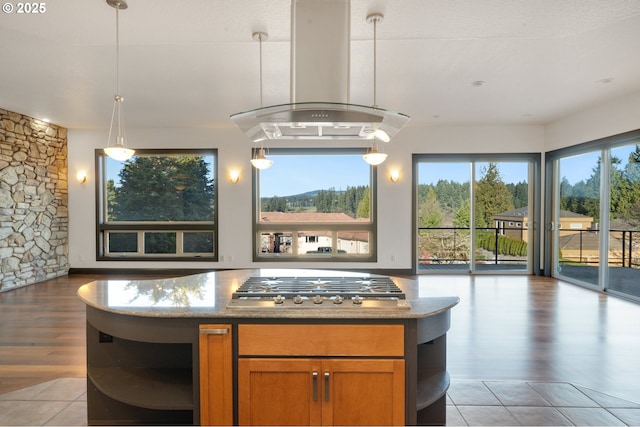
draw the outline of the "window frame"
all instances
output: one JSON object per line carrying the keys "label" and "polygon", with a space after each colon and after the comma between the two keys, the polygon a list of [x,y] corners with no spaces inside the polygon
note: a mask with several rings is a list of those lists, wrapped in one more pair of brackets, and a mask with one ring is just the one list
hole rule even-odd
{"label": "window frame", "polygon": [[[252,167],[252,258],[254,262],[289,262],[293,261],[316,262],[377,262],[377,166],[369,165],[369,179],[370,217],[368,222],[356,222],[352,223],[340,222],[288,222],[268,223],[260,222],[260,208],[261,198],[259,193],[260,183],[260,170]],[[297,244],[292,244],[292,250],[290,254],[274,253],[263,253],[261,245],[261,234],[267,232],[291,234],[293,242],[300,237],[297,233],[305,234],[314,231],[331,231],[333,252],[297,254]],[[269,148],[270,153],[277,155],[303,155],[307,156],[318,155],[356,155],[361,156],[366,153],[366,148]],[[370,251],[366,254],[352,254],[339,252],[338,243],[338,234],[346,231],[367,232],[369,236],[368,247]]]}
{"label": "window frame", "polygon": [[[539,226],[541,216],[541,179],[542,157],[540,153],[483,153],[413,154],[412,159],[413,188],[412,195],[412,223],[414,234],[412,241],[412,250],[413,254],[412,271],[416,274],[459,274],[463,271],[467,274],[540,274],[540,254],[539,245],[541,233]],[[524,162],[528,163],[530,168],[528,181],[529,189],[529,222],[531,226],[526,229],[532,233],[528,241],[530,245],[526,269],[514,271],[506,270],[499,270],[481,271],[476,268],[475,262],[469,262],[470,270],[454,269],[436,269],[430,270],[420,269],[418,208],[420,202],[418,194],[419,178],[418,170],[421,163],[444,163],[453,162],[470,163],[473,167],[469,178],[472,184],[475,180],[475,166],[479,163]],[[471,185],[470,199],[474,197],[474,186]],[[471,211],[473,217],[473,207]],[[505,225],[504,230],[508,229]]]}
{"label": "window frame", "polygon": [[[218,219],[219,206],[218,201],[219,188],[218,154],[216,149],[136,149],[136,156],[195,156],[200,155],[213,157],[213,217],[213,221],[185,221],[181,222],[167,221],[150,222],[132,221],[106,222],[107,214],[106,192],[107,183],[106,166],[107,156],[102,149],[95,149],[96,186],[95,190],[96,216],[96,261],[103,261],[187,261],[191,262],[206,261],[218,261],[219,244]],[[176,253],[166,254],[146,254],[143,243],[145,232],[176,232]],[[213,253],[184,253],[182,245],[184,234],[191,232],[211,232],[213,236]],[[107,243],[110,232],[136,232],[138,244],[137,252],[109,252]]]}

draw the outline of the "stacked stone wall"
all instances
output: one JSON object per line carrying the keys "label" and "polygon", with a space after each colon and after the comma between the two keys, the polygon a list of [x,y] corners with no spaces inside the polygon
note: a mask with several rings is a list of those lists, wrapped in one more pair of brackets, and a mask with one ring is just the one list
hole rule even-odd
{"label": "stacked stone wall", "polygon": [[0,109],[0,292],[67,274],[69,268],[68,255],[68,208],[67,129],[10,111]]}

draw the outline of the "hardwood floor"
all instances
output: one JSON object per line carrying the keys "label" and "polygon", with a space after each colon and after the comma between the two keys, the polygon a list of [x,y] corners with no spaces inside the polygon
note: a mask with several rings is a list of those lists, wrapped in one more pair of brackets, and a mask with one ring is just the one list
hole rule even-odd
{"label": "hardwood floor", "polygon": [[[640,304],[605,295],[549,278],[528,276],[430,276],[419,276],[420,296],[458,295],[462,302],[452,310],[452,322],[448,337],[448,367],[452,379],[492,381],[499,380],[569,382],[640,403],[640,384],[638,373],[640,366]],[[84,307],[75,294],[80,285],[105,276],[71,275],[0,294],[0,394],[63,377],[84,377],[86,373]]]}
{"label": "hardwood floor", "polygon": [[452,379],[548,381],[569,382],[640,403],[640,304],[593,291],[564,282],[544,277],[523,276],[420,276],[421,296],[458,295],[462,302],[452,310],[451,328],[448,334],[448,369]]}
{"label": "hardwood floor", "polygon": [[85,306],[76,295],[79,286],[105,276],[79,275],[71,275],[0,293],[0,394],[63,377],[86,377],[86,367]]}

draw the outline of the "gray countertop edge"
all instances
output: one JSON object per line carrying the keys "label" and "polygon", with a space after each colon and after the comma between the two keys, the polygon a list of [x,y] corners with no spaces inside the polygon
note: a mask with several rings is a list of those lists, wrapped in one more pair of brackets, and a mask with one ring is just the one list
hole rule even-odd
{"label": "gray countertop edge", "polygon": [[[378,308],[281,308],[277,307],[256,309],[244,308],[226,308],[231,296],[231,281],[236,283],[247,276],[247,269],[220,273],[205,273],[173,279],[152,279],[141,281],[112,281],[108,280],[92,282],[82,286],[78,291],[79,298],[87,305],[106,312],[128,316],[154,318],[174,318],[267,319],[271,318],[304,319],[418,319],[433,316],[448,310],[459,303],[458,296],[449,296],[412,298],[416,293],[416,281],[404,279],[398,279],[399,285],[407,295],[407,300],[411,307],[394,309]],[[130,306],[111,306],[105,302],[126,292],[126,288],[138,285],[160,287],[164,290],[164,287],[179,285],[201,287],[211,275],[215,275],[214,282],[215,299],[212,305],[203,307],[194,307],[186,305],[169,307],[152,304],[143,304],[130,302]]]}

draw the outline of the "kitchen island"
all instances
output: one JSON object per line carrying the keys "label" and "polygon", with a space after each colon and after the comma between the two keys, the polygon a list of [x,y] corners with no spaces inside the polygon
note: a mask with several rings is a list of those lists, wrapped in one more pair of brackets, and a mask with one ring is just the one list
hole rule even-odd
{"label": "kitchen island", "polygon": [[263,307],[230,308],[239,287],[251,278],[305,277],[348,276],[367,279],[379,277],[374,275],[321,270],[257,269],[221,271],[168,279],[95,281],[81,287],[78,292],[87,309],[87,395],[88,421],[90,425],[173,424],[284,424],[347,425],[382,424],[386,425],[445,424],[445,396],[449,383],[446,367],[446,334],[450,324],[450,309],[458,303],[458,297],[422,297],[416,280],[392,278],[408,304],[398,307],[347,306],[327,297],[325,304],[309,304],[306,308],[274,304]]}

